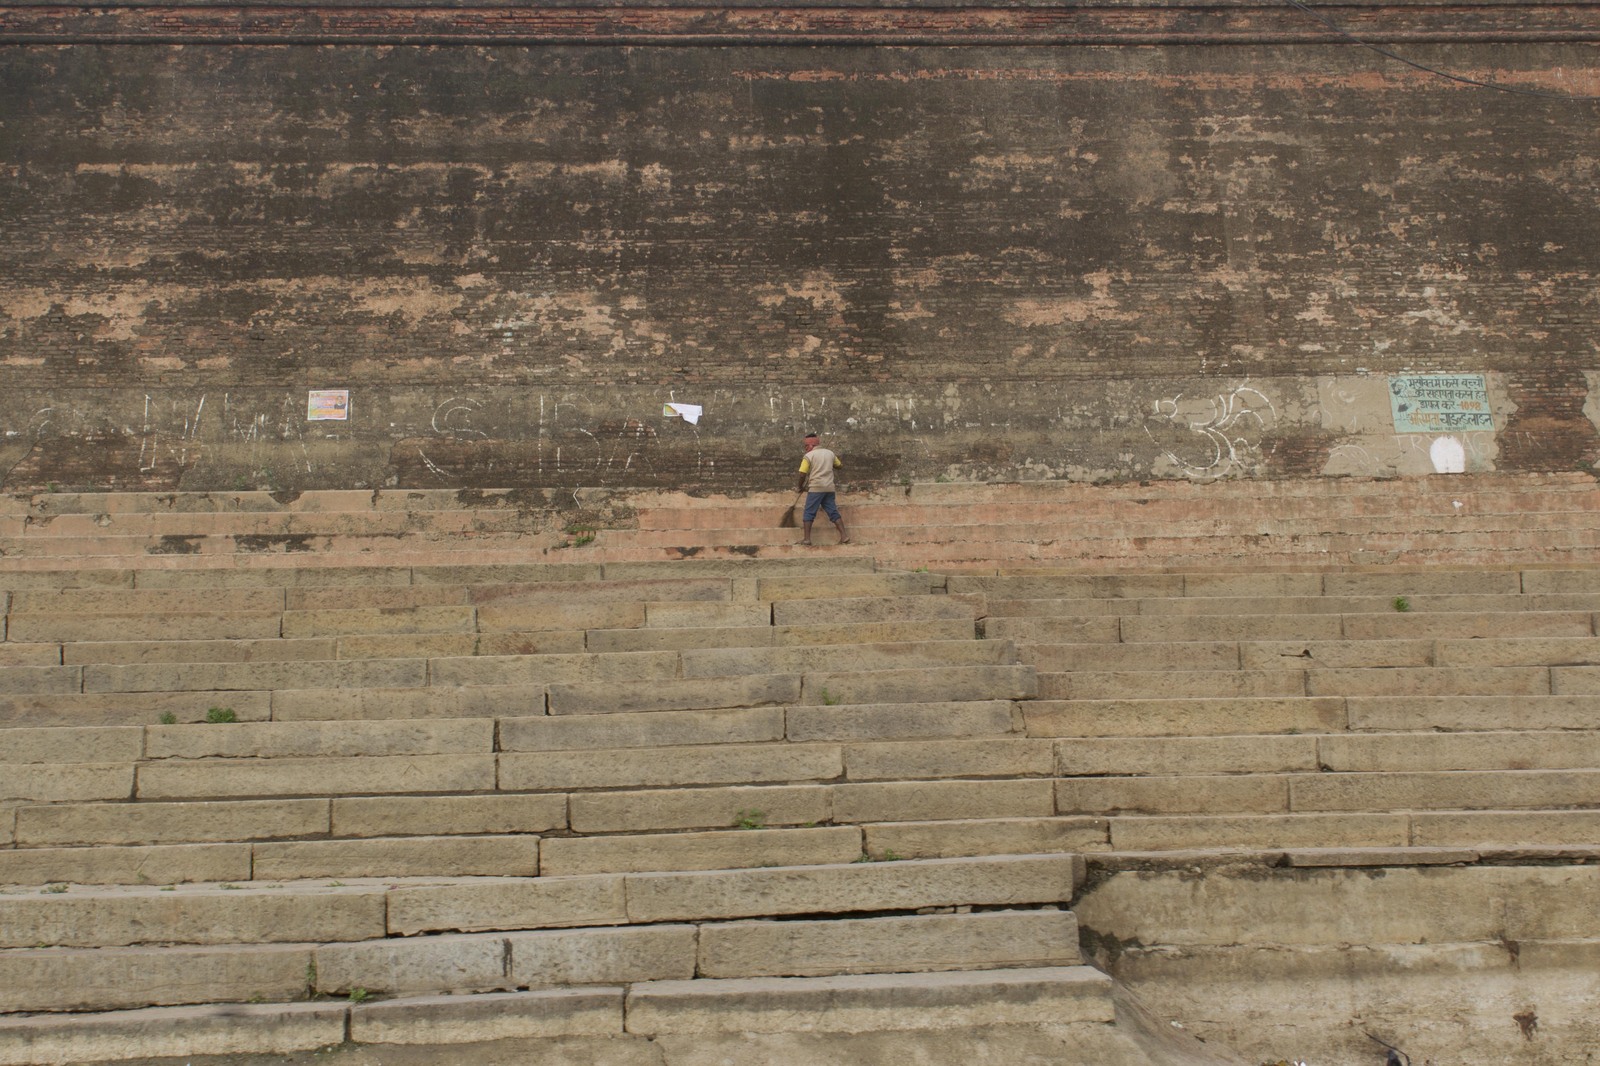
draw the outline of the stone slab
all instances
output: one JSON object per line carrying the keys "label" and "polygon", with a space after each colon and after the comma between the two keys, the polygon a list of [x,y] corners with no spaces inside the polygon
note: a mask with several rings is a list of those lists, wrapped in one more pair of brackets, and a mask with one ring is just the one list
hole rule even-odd
{"label": "stone slab", "polygon": [[538,586],[543,585],[565,586],[575,582],[595,581],[602,577],[600,564],[578,563],[525,563],[521,564],[445,564],[412,567],[412,583],[417,586],[448,585]]}
{"label": "stone slab", "polygon": [[428,683],[427,659],[336,662],[285,663],[201,663],[129,665],[93,665],[84,667],[84,692],[100,692],[272,690],[283,688],[327,688],[422,687]]}
{"label": "stone slab", "polygon": [[60,803],[96,800],[126,800],[133,796],[134,764],[130,762],[112,763],[34,763],[8,764],[0,775],[0,802],[41,803]]}
{"label": "stone slab", "polygon": [[806,703],[827,705],[842,704],[1009,700],[1031,699],[1037,694],[1038,684],[1034,668],[1025,666],[957,666],[914,669],[884,669],[855,673],[809,672],[804,675],[802,698]]}
{"label": "stone slab", "polygon": [[844,974],[1070,966],[1080,963],[1077,923],[1071,911],[1041,910],[814,921],[713,923],[701,927],[698,975],[710,979],[776,976],[822,976]]}
{"label": "stone slab", "polygon": [[152,726],[146,728],[146,759],[198,759],[211,757],[284,758],[423,755],[486,753],[494,751],[494,722],[488,718],[457,720],[406,720],[378,722],[287,722],[237,723],[221,729],[214,725]]}
{"label": "stone slab", "polygon": [[1296,811],[1357,811],[1455,809],[1520,809],[1594,806],[1600,799],[1600,770],[1458,771],[1438,773],[1326,773],[1291,781],[1291,803]]}
{"label": "stone slab", "polygon": [[1087,777],[1063,779],[1056,782],[1056,808],[1059,813],[1110,814],[1123,812],[1170,813],[1205,813],[1224,812],[1281,813],[1289,811],[1291,775],[1267,774],[1235,775],[1218,774],[1152,777]]}
{"label": "stone slab", "polygon": [[765,813],[757,809],[747,809],[747,817],[758,828],[659,835],[643,834],[609,837],[552,838],[542,842],[540,850],[541,872],[547,876],[812,865],[854,862],[863,852],[861,831],[854,827],[764,829]]}
{"label": "stone slab", "polygon": [[713,649],[769,647],[777,644],[777,631],[769,627],[746,626],[738,628],[605,629],[588,631],[586,635],[587,649],[596,652],[650,651],[697,649]]}
{"label": "stone slab", "polygon": [[628,993],[627,1014],[629,1032],[652,1034],[729,1032],[750,1033],[797,1031],[855,1033],[905,1029],[940,1029],[988,1025],[1061,1025],[1077,1021],[1109,1024],[1114,1018],[1109,977],[1087,967],[963,973],[885,974],[808,978],[766,978],[649,983],[634,986]]}
{"label": "stone slab", "polygon": [[757,596],[761,601],[847,598],[924,595],[943,585],[945,579],[940,575],[924,573],[839,573],[823,576],[809,576],[757,577]]}
{"label": "stone slab", "polygon": [[298,610],[285,610],[282,617],[282,636],[288,638],[400,633],[407,634],[470,633],[476,631],[476,609],[471,606],[412,606],[404,607]]}
{"label": "stone slab", "polygon": [[137,795],[142,800],[244,797],[345,795],[367,793],[409,793],[493,791],[495,787],[495,755],[465,755],[378,756],[349,758],[272,759],[234,758],[179,760],[143,764],[138,768]]}
{"label": "stone slab", "polygon": [[1069,853],[1107,849],[1110,841],[1110,820],[1096,817],[1049,817],[1045,818],[995,818],[873,824],[864,825],[864,851],[872,856],[897,855],[905,859],[965,857],[987,855]]}
{"label": "stone slab", "polygon": [[56,641],[60,642],[146,640],[269,639],[280,636],[281,612],[273,611],[224,612],[214,611],[172,612],[155,615],[144,613],[99,613],[91,615],[72,613],[13,613],[8,620],[8,637],[14,641]]}
{"label": "stone slab", "polygon": [[833,819],[839,823],[855,824],[890,821],[923,821],[958,818],[1046,817],[1056,813],[1052,784],[1048,779],[1035,780],[939,781],[882,782],[834,785]]}
{"label": "stone slab", "polygon": [[789,739],[793,741],[903,739],[1004,735],[1021,732],[1022,718],[1014,702],[1000,700],[991,701],[873,704],[789,707],[786,712],[786,727]]}
{"label": "stone slab", "polygon": [[1342,731],[1346,726],[1345,701],[1339,697],[1315,698],[1264,698],[1156,700],[1040,701],[1021,705],[1029,736],[1041,737],[1189,736]]}
{"label": "stone slab", "polygon": [[572,605],[618,604],[641,608],[645,602],[690,601],[732,601],[733,578],[725,577],[662,577],[657,570],[654,577],[646,578],[629,577],[612,580],[583,580],[544,585],[491,582],[469,588],[469,601],[483,608],[527,605],[542,610],[553,606]]}
{"label": "stone slab", "polygon": [[1578,769],[1600,767],[1600,734],[1562,731],[1501,731],[1477,733],[1395,733],[1317,737],[1318,760],[1324,769],[1334,771],[1412,771]]}
{"label": "stone slab", "polygon": [[517,1038],[545,1039],[580,1036],[619,1036],[623,1027],[624,990],[613,987],[498,993],[467,998],[456,996],[416,997],[362,1004],[350,1009],[350,1039],[359,1044],[392,1045],[421,1044],[453,1044]]}
{"label": "stone slab", "polygon": [[261,843],[253,844],[254,876],[258,881],[330,877],[533,876],[540,874],[540,838],[529,835],[473,836],[454,834],[438,836]]}
{"label": "stone slab", "polygon": [[69,886],[67,892],[0,897],[0,947],[102,947],[144,944],[220,944],[305,942],[370,939],[384,936],[384,894],[382,888],[344,888],[301,891],[278,889],[178,885],[168,889]]}
{"label": "stone slab", "polygon": [[62,648],[59,643],[11,643],[0,645],[0,667],[27,666],[47,666],[64,664]]}
{"label": "stone slab", "polygon": [[844,746],[845,777],[852,782],[908,779],[925,780],[968,777],[997,778],[1051,776],[1055,765],[1054,742],[1020,737],[999,738],[851,743]]}
{"label": "stone slab", "polygon": [[539,790],[787,783],[835,780],[843,771],[842,754],[837,744],[776,744],[712,745],[666,748],[504,753],[499,756],[499,787],[511,790]]}
{"label": "stone slab", "polygon": [[1484,612],[1472,614],[1434,614],[1415,612],[1343,616],[1343,635],[1350,639],[1485,638],[1526,637],[1575,637],[1594,636],[1592,617],[1589,612],[1553,612]]}
{"label": "stone slab", "polygon": [[696,976],[698,929],[691,925],[658,925],[646,927],[519,932],[508,935],[510,976],[517,987],[542,988],[578,985],[613,985],[655,980],[688,979]]}
{"label": "stone slab", "polygon": [[565,795],[498,795],[411,797],[413,796],[341,797],[332,800],[332,833],[338,837],[383,837],[421,835],[539,833],[567,827],[567,799]]}
{"label": "stone slab", "polygon": [[154,616],[200,612],[281,612],[284,607],[284,593],[278,589],[227,589],[215,588],[180,590],[154,589],[70,588],[49,590],[26,590],[13,592],[9,609],[14,614],[53,613],[86,616],[98,614],[136,614]]}
{"label": "stone slab", "polygon": [[1239,644],[1240,664],[1245,669],[1297,668],[1304,669],[1349,669],[1401,667],[1427,667],[1436,665],[1435,641],[1428,639],[1392,640],[1386,639],[1365,640],[1303,641],[1250,641]]}
{"label": "stone slab", "polygon": [[1092,775],[1162,775],[1183,774],[1312,772],[1318,770],[1318,736],[1270,736],[1251,735],[1214,737],[1080,738],[1055,742],[1056,773],[1064,777]]}
{"label": "stone slab", "polygon": [[68,694],[83,691],[83,667],[74,665],[59,666],[12,666],[0,671],[0,694]]}
{"label": "stone slab", "polygon": [[339,944],[323,945],[313,951],[317,993],[346,997],[357,988],[375,995],[412,995],[420,993],[469,993],[513,988],[509,973],[509,947],[504,936],[492,934],[447,934],[439,936],[396,938]]}
{"label": "stone slab", "polygon": [[679,670],[678,653],[649,651],[567,655],[440,658],[428,660],[430,684],[438,686],[591,684],[635,683],[676,678]]}
{"label": "stone slab", "polygon": [[749,870],[627,875],[627,918],[632,922],[716,920],[788,914],[817,914],[919,909],[923,907],[1068,903],[1082,874],[1081,860],[1073,856],[1008,856],[977,859],[939,859]]}
{"label": "stone slab", "polygon": [[1600,810],[1530,811],[1483,810],[1470,812],[1418,812],[1411,816],[1414,843],[1422,846],[1439,847],[1463,846],[1474,847],[1501,847],[1585,845],[1600,839]]}
{"label": "stone slab", "polygon": [[571,794],[569,801],[572,830],[580,833],[639,832],[652,830],[729,828],[738,825],[743,811],[761,811],[764,825],[814,825],[832,820],[833,787],[824,785],[727,787]]}
{"label": "stone slab", "polygon": [[599,876],[498,880],[470,884],[399,888],[389,893],[389,935],[408,936],[425,932],[464,932],[625,924],[628,920],[622,875]]}
{"label": "stone slab", "polygon": [[1040,673],[1038,695],[1042,699],[1090,700],[1255,697],[1295,697],[1307,695],[1307,672],[1302,670],[1276,669],[1256,671],[1234,670],[1216,671],[1165,670],[1100,672]]}
{"label": "stone slab", "polygon": [[277,1003],[254,1005],[159,1008],[77,1016],[43,1015],[0,1019],[0,1065],[9,1066],[75,1066],[94,1061],[148,1058],[171,1058],[234,1054],[293,1054],[342,1043],[346,1027],[346,1005],[334,1003]]}
{"label": "stone slab", "polygon": [[760,707],[747,709],[716,711],[672,711],[509,718],[499,720],[499,750],[504,752],[525,751],[571,751],[608,748],[672,747],[718,743],[758,743],[784,740],[786,715],[780,707]]}
{"label": "stone slab", "polygon": [[[0,1011],[119,1010],[167,1005],[242,1002],[252,999],[291,1000],[305,996],[311,949],[302,945],[230,945],[226,947],[102,948],[95,951],[46,949],[0,952]],[[0,1043],[7,1033],[0,1027]]]}
{"label": "stone slab", "polygon": [[1168,852],[1190,848],[1244,848],[1349,847],[1403,847],[1411,841],[1411,820],[1405,815],[1362,813],[1358,815],[1252,815],[1118,816],[1110,821],[1110,846],[1114,852]]}
{"label": "stone slab", "polygon": [[140,641],[70,642],[64,645],[61,652],[63,661],[69,664],[125,664],[203,662],[270,662],[331,660],[337,658],[335,642],[330,639],[295,640],[273,639],[231,640],[188,640],[164,639]]}
{"label": "stone slab", "polygon": [[1121,640],[1130,643],[1186,641],[1253,641],[1262,640],[1323,641],[1339,639],[1347,635],[1342,629],[1340,615],[1301,615],[1251,614],[1212,616],[1146,616],[1124,617],[1121,623]]}
{"label": "stone slab", "polygon": [[[468,605],[468,589],[464,586],[438,586],[418,587],[403,583],[395,586],[343,586],[332,596],[327,587],[308,588],[286,587],[284,610],[289,611],[328,610],[330,603],[337,603],[340,609],[377,609]],[[410,580],[409,569],[400,569],[405,582]]]}
{"label": "stone slab", "polygon": [[990,639],[1009,639],[1019,643],[1080,644],[1118,644],[1122,639],[1121,619],[1114,615],[1089,615],[1041,618],[990,617],[982,621],[981,628],[984,636]]}
{"label": "stone slab", "polygon": [[1438,666],[1459,667],[1600,665],[1600,638],[1580,637],[1555,638],[1439,640],[1435,642]]}
{"label": "stone slab", "polygon": [[142,752],[142,729],[129,727],[107,727],[85,728],[62,727],[58,728],[14,728],[0,729],[0,763],[98,763],[131,762],[139,758]]}
{"label": "stone slab", "polygon": [[921,621],[939,619],[952,619],[971,623],[975,615],[972,606],[947,596],[916,595],[895,597],[858,597],[786,600],[771,604],[772,623],[776,626],[804,627],[836,624],[846,617],[858,623],[878,622]]}
{"label": "stone slab", "polygon": [[1375,670],[1322,669],[1307,672],[1307,694],[1314,696],[1474,696],[1497,695],[1533,696],[1556,694],[1552,681],[1552,671],[1544,667],[1453,667],[1449,668],[1402,668]]}
{"label": "stone slab", "polygon": [[[1043,672],[1074,671],[1112,672],[1117,671],[1194,670],[1212,671],[1241,669],[1240,646],[1237,642],[1211,642],[1198,641],[1164,644],[1094,644],[1090,643],[1036,644],[1019,649],[1019,659]],[[1261,669],[1260,664],[1252,663],[1248,668]]]}
{"label": "stone slab", "polygon": [[1461,570],[1433,572],[1408,571],[1387,573],[1330,573],[1323,576],[1323,592],[1329,595],[1374,595],[1386,597],[1396,596],[1486,594],[1499,595],[1514,595],[1523,592],[1522,575],[1514,570]]}
{"label": "stone slab", "polygon": [[1512,697],[1467,695],[1452,697],[1353,697],[1347,700],[1350,729],[1362,731],[1412,731],[1433,729],[1458,731],[1503,730],[1509,723],[1528,730],[1562,729],[1589,729],[1600,716],[1600,698],[1589,696]]}
{"label": "stone slab", "polygon": [[102,845],[141,845],[186,842],[223,842],[315,836],[329,832],[330,804],[326,799],[298,800],[248,800],[222,802],[98,804],[24,807],[17,811],[16,841],[23,846]]}
{"label": "stone slab", "polygon": [[547,692],[543,685],[513,686],[439,686],[424,688],[302,689],[278,690],[271,693],[271,716],[278,721],[337,721],[442,718],[491,718],[501,715],[544,714]]}
{"label": "stone slab", "polygon": [[486,603],[478,607],[478,627],[481,632],[526,632],[576,630],[627,630],[643,626],[645,622],[645,605],[636,601],[590,602],[576,595],[571,602],[550,601]]}
{"label": "stone slab", "polygon": [[47,847],[0,850],[0,884],[41,885],[54,883],[93,884],[164,884],[250,880],[252,870],[250,845],[229,843],[188,845]]}
{"label": "stone slab", "polygon": [[820,668],[833,673],[974,665],[1008,664],[1016,661],[1015,647],[1008,641],[963,640],[932,642],[906,642],[798,647],[703,649],[684,650],[681,654],[683,677],[712,677],[748,674],[798,673]]}
{"label": "stone slab", "polygon": [[730,678],[708,678],[634,682],[624,681],[602,684],[553,684],[549,686],[549,710],[551,714],[584,714],[668,710],[702,710],[800,703],[802,688],[800,675],[753,675]]}
{"label": "stone slab", "polygon": [[772,605],[765,603],[657,602],[645,604],[645,625],[649,627],[769,627],[773,624]]}
{"label": "stone slab", "polygon": [[0,695],[0,724],[71,727],[96,725],[119,726],[153,724],[169,713],[179,722],[204,722],[210,707],[225,705],[231,707],[240,721],[258,721],[270,718],[270,694],[266,692],[156,692],[139,693],[73,693],[57,695]]}

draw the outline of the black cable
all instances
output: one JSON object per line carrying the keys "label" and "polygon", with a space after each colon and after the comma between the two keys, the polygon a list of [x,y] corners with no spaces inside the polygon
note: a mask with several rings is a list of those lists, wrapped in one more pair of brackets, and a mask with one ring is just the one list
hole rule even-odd
{"label": "black cable", "polygon": [[1577,102],[1589,102],[1600,100],[1600,96],[1562,93],[1516,87],[1476,79],[1451,73],[1413,60],[1381,46],[1367,41],[1350,32],[1299,0],[1283,0],[1289,5],[1319,21],[1333,32],[1354,43],[1400,63],[1447,80],[1475,87],[1522,95]]}

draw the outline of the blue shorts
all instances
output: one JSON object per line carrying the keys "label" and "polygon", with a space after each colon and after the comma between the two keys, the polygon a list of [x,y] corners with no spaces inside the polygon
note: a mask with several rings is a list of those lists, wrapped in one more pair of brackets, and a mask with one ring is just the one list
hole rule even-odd
{"label": "blue shorts", "polygon": [[837,522],[841,520],[834,492],[811,492],[807,494],[803,515],[803,521],[808,523],[814,521],[819,508],[825,510],[831,520]]}

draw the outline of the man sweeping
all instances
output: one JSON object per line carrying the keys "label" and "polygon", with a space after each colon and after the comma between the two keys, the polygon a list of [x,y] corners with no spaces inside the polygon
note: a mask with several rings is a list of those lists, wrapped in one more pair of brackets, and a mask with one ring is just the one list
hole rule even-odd
{"label": "man sweeping", "polygon": [[812,545],[811,533],[814,520],[819,509],[823,509],[839,531],[839,543],[848,544],[850,540],[836,502],[835,470],[843,466],[839,457],[829,449],[821,447],[817,433],[809,433],[804,437],[805,455],[800,465],[797,492],[803,491],[807,493],[803,513],[803,537],[800,544]]}

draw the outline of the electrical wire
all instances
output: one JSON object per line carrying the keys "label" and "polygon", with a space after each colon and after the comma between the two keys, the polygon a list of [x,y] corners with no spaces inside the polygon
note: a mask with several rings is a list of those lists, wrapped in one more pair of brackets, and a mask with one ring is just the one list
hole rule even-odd
{"label": "electrical wire", "polygon": [[1365,40],[1340,26],[1300,0],[1283,0],[1286,4],[1317,20],[1333,32],[1356,44],[1369,49],[1385,57],[1429,74],[1460,84],[1520,95],[1574,102],[1592,102],[1600,100],[1600,95],[1572,94],[1524,88],[1476,79],[1456,74],[1418,62],[1384,47]]}

